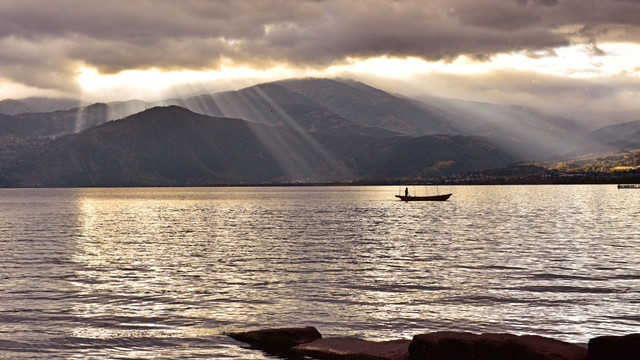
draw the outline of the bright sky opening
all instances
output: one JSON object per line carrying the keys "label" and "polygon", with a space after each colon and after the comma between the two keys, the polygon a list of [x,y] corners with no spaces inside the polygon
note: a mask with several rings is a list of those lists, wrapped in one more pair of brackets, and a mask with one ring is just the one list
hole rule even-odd
{"label": "bright sky opening", "polygon": [[147,100],[157,100],[169,92],[181,87],[203,87],[218,91],[233,89],[257,83],[295,77],[341,77],[347,74],[365,77],[374,76],[392,79],[409,79],[416,76],[438,73],[470,76],[500,71],[521,71],[568,78],[602,78],[622,76],[630,78],[640,78],[640,66],[635,59],[640,59],[640,45],[631,43],[609,43],[598,45],[596,49],[591,45],[578,45],[531,53],[522,51],[518,52],[498,54],[486,61],[474,60],[467,56],[460,56],[453,61],[443,61],[431,62],[413,57],[406,58],[380,57],[365,59],[351,59],[345,64],[331,66],[325,69],[299,69],[283,66],[262,70],[255,69],[245,66],[226,65],[216,70],[199,70],[163,71],[155,68],[147,70],[129,70],[113,74],[102,74],[95,68],[84,66],[79,69],[77,81],[82,90],[82,96],[87,99],[125,100],[123,96]]}

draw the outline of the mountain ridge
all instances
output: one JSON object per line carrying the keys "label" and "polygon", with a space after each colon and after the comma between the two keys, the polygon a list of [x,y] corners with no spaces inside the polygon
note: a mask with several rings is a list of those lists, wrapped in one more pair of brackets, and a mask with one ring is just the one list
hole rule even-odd
{"label": "mountain ridge", "polygon": [[[412,168],[417,165],[404,161],[404,157],[411,158],[414,148],[407,148],[408,154],[400,154],[391,143],[409,143],[411,137],[421,138],[426,134],[433,136],[445,133],[445,138],[429,137],[431,143],[444,139],[450,140],[456,136],[471,136],[476,145],[482,143],[506,151],[512,161],[577,158],[585,154],[621,151],[640,144],[640,132],[624,130],[624,123],[591,132],[577,120],[546,114],[534,108],[422,97],[422,101],[391,94],[363,83],[351,80],[306,78],[284,80],[261,84],[234,91],[170,99],[154,103],[135,100],[102,103],[45,113],[21,113],[13,115],[0,114],[0,169],[15,164],[15,160],[34,151],[55,139],[72,134],[78,135],[110,121],[144,113],[157,105],[176,105],[185,107],[194,112],[218,118],[238,118],[256,125],[265,125],[270,129],[287,127],[286,131],[265,131],[255,141],[272,144],[268,150],[278,155],[271,160],[280,159],[273,166],[289,169],[290,173],[299,173],[298,177],[283,174],[269,178],[275,181],[306,181],[311,178],[320,179],[315,173],[333,167],[333,172],[322,179],[354,178],[354,176],[382,177],[405,176],[401,166]],[[362,147],[373,146],[378,150],[388,146],[388,153],[374,153],[382,159],[389,154],[391,160],[378,162],[366,155],[337,154],[338,160],[327,157],[332,148],[345,148],[345,144],[358,144]],[[412,176],[425,176],[438,173],[434,169],[444,169],[449,160],[441,153],[440,165],[434,167],[434,162],[422,163],[424,172],[414,172]],[[283,136],[292,144],[288,147],[273,145]],[[299,146],[301,140],[313,141],[315,150]],[[319,162],[326,166],[312,169],[305,161]],[[191,159],[198,152],[194,149],[182,149]],[[389,169],[393,167],[391,161],[400,164],[395,175]],[[459,169],[470,168],[470,164],[459,166],[465,161],[457,159]],[[386,168],[376,173],[375,167],[383,163]],[[239,178],[226,174],[231,183]],[[297,152],[306,153],[296,161]],[[328,148],[312,156],[313,152],[323,148]],[[342,163],[344,169],[338,170],[337,163]],[[294,161],[283,160],[288,154]],[[482,159],[471,157],[480,164]],[[373,138],[388,139],[379,142]]]}
{"label": "mountain ridge", "polygon": [[411,137],[403,136],[386,138],[301,132],[289,127],[253,123],[238,119],[209,117],[177,106],[153,108],[120,120],[111,121],[76,134],[64,136],[17,160],[3,170],[3,186],[62,186],[200,186],[204,185],[281,182],[346,181],[367,178],[414,177],[452,174],[458,172],[505,165],[513,160],[508,154],[475,138],[440,136]]}
{"label": "mountain ridge", "polygon": [[454,135],[459,133],[454,127],[430,113],[419,108],[407,99],[398,97],[383,91],[355,81],[338,81],[330,79],[320,79],[309,78],[305,79],[298,79],[282,80],[277,83],[303,95],[344,117],[366,123],[370,125],[413,136],[440,134]]}

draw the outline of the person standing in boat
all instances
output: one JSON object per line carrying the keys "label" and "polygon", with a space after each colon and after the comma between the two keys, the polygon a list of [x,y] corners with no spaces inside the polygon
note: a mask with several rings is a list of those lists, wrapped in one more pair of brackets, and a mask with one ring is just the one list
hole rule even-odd
{"label": "person standing in boat", "polygon": [[405,190],[405,196],[407,196],[408,198],[409,194],[408,187],[406,187]]}

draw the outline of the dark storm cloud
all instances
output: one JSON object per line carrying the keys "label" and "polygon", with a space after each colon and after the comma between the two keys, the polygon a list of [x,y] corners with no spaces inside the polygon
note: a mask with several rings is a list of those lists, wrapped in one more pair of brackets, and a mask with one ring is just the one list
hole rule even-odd
{"label": "dark storm cloud", "polygon": [[604,40],[638,41],[638,26],[640,22],[640,2],[629,0],[436,0],[429,1],[397,0],[338,0],[316,1],[284,0],[261,1],[251,0],[156,0],[152,1],[102,0],[0,0],[0,76],[27,85],[46,88],[72,88],[75,68],[83,64],[94,67],[107,74],[127,69],[145,69],[153,67],[165,69],[192,69],[215,68],[225,58],[238,63],[265,67],[277,64],[292,64],[303,67],[324,66],[352,58],[387,55],[401,57],[414,56],[430,60],[453,59],[462,54],[482,59],[496,53],[517,50],[540,50],[568,44],[572,41],[595,43]]}
{"label": "dark storm cloud", "polygon": [[[387,55],[404,57],[415,56],[430,60],[451,59],[463,54],[478,56],[516,49],[549,47],[566,44],[566,39],[543,28],[520,26],[508,26],[509,31],[504,31],[502,22],[498,25],[484,20],[483,15],[468,22],[459,12],[492,12],[476,5],[466,5],[459,9],[432,3],[431,7],[423,2],[396,1],[398,2],[348,2],[349,6],[343,6],[336,9],[329,7],[323,12],[323,17],[311,21],[303,26],[294,23],[274,24],[258,44],[248,42],[249,46],[259,45],[253,50],[272,58],[283,56],[289,61],[305,64],[325,64],[348,57],[365,57]],[[512,21],[515,10],[510,10],[508,14],[498,15],[500,21]],[[509,8],[518,6],[510,3]],[[526,15],[520,18],[530,18]]]}

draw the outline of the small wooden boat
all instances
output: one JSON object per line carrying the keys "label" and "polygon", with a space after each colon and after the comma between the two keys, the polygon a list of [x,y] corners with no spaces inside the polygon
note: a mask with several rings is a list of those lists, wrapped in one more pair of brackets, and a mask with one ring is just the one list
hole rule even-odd
{"label": "small wooden boat", "polygon": [[409,187],[405,187],[404,191],[404,195],[401,195],[402,187],[399,188],[399,194],[394,196],[402,201],[408,202],[411,201],[447,201],[452,194],[450,193],[440,195],[437,185],[436,186],[437,195],[427,195],[427,187],[425,187],[424,194],[417,194],[415,187],[414,188],[413,195],[410,196]]}
{"label": "small wooden boat", "polygon": [[640,184],[618,184],[617,188],[620,189],[640,189]]}
{"label": "small wooden boat", "polygon": [[398,198],[402,201],[407,201],[405,202],[412,201],[445,201],[453,194],[442,194],[444,195],[424,196],[412,196],[396,195],[394,196]]}

